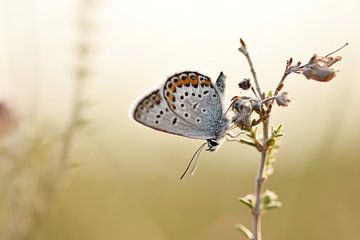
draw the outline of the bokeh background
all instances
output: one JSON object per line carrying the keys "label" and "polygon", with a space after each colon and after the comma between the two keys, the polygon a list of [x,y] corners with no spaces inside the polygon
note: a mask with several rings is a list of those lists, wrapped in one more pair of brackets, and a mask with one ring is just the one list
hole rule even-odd
{"label": "bokeh background", "polygon": [[192,240],[245,239],[233,226],[239,222],[251,227],[251,216],[249,210],[238,202],[237,198],[253,191],[255,175],[259,156],[255,151],[237,143],[225,143],[217,153],[202,153],[197,175],[180,181],[179,177],[191,156],[202,142],[157,132],[141,126],[128,118],[128,111],[133,101],[144,92],[162,82],[173,73],[186,70],[196,70],[215,79],[221,70],[227,75],[226,104],[233,95],[245,94],[236,85],[242,78],[251,76],[244,58],[238,51],[239,37],[243,37],[247,43],[263,88],[272,89],[279,80],[289,57],[305,62],[315,53],[326,55],[346,42],[351,44],[339,53],[344,59],[335,65],[339,72],[334,80],[326,84],[307,80],[296,74],[288,78],[285,88],[296,101],[289,108],[274,108],[272,124],[283,123],[285,131],[274,174],[266,184],[266,188],[276,191],[284,206],[265,215],[263,226],[264,239],[359,239],[359,214],[360,210],[359,171],[360,110],[359,106],[360,50],[359,44],[360,2],[356,0],[334,1],[209,1],[81,0],[77,1],[15,0],[0,0],[0,92],[1,108],[0,217],[1,239],[103,239]]}

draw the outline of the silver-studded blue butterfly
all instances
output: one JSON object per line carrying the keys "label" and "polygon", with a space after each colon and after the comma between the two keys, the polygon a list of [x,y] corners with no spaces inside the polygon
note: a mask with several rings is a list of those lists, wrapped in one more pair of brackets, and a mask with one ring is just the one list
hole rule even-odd
{"label": "silver-studded blue butterfly", "polygon": [[211,82],[210,78],[197,72],[187,71],[170,76],[161,87],[142,97],[135,105],[132,115],[135,120],[140,123],[151,128],[165,132],[191,138],[207,140],[208,151],[215,151],[220,143],[220,139],[224,137],[229,126],[229,120],[224,114],[223,99],[225,84],[225,76],[222,72],[217,79],[215,85]]}

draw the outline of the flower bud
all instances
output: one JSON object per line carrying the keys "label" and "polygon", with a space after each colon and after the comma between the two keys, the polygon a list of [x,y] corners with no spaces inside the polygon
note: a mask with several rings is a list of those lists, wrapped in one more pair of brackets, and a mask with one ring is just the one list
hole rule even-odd
{"label": "flower bud", "polygon": [[251,88],[251,84],[250,79],[245,78],[244,80],[243,80],[238,84],[240,88],[244,90],[249,90],[247,89]]}

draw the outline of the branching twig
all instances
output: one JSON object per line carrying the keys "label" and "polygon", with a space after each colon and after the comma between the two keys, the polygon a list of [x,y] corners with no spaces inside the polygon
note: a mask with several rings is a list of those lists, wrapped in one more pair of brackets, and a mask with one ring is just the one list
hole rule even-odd
{"label": "branching twig", "polygon": [[[335,51],[323,57],[315,54],[311,57],[309,62],[304,65],[298,62],[292,66],[292,57],[286,62],[286,66],[283,74],[275,89],[273,95],[271,92],[267,95],[261,91],[260,85],[248,51],[244,41],[240,39],[241,46],[239,50],[247,59],[256,86],[257,94],[252,86],[249,79],[245,79],[239,83],[239,87],[244,90],[252,89],[255,98],[247,96],[236,96],[232,98],[231,108],[235,114],[232,119],[232,123],[240,129],[248,131],[247,136],[252,140],[243,139],[237,140],[241,143],[256,147],[261,154],[261,157],[257,172],[255,186],[255,193],[246,195],[245,197],[240,198],[240,202],[245,204],[252,209],[253,219],[253,230],[252,232],[243,225],[239,225],[237,229],[244,233],[250,240],[262,240],[261,223],[262,225],[262,217],[265,211],[272,208],[280,207],[281,203],[275,193],[271,191],[263,189],[265,181],[273,171],[273,165],[275,161],[274,154],[274,150],[278,149],[277,139],[283,135],[282,130],[282,123],[273,128],[270,136],[270,114],[275,100],[278,106],[287,107],[292,101],[288,96],[288,92],[282,90],[284,86],[284,82],[291,73],[303,74],[308,79],[326,83],[335,77],[335,71],[329,67],[341,60],[341,56],[329,57],[349,44],[347,43]],[[262,137],[262,141],[258,140],[256,132],[252,126],[262,123],[263,132]],[[252,117],[252,113],[256,113],[257,117]]]}
{"label": "branching twig", "polygon": [[260,85],[258,81],[254,67],[246,45],[242,38],[240,38],[241,47],[238,49],[246,58],[250,67],[250,70],[253,76],[253,77],[256,87],[257,92],[261,99],[262,99],[266,96],[263,96],[263,94],[261,90]]}
{"label": "branching twig", "polygon": [[[263,189],[263,185],[265,180],[264,176],[264,171],[268,152],[267,143],[269,136],[269,119],[267,118],[263,122],[263,136],[261,154],[261,159],[259,164],[256,178],[255,191],[255,205],[253,211],[253,217],[254,215],[253,224],[253,228],[254,240],[261,240],[261,200],[262,202],[261,196]],[[266,96],[262,93],[261,88],[256,76],[256,73],[245,43],[241,38],[240,40],[241,46],[239,50],[246,58],[249,64],[251,73],[252,73],[258,94],[263,101]],[[284,79],[279,83],[281,84],[287,76],[284,76]],[[262,118],[266,116],[259,116]]]}

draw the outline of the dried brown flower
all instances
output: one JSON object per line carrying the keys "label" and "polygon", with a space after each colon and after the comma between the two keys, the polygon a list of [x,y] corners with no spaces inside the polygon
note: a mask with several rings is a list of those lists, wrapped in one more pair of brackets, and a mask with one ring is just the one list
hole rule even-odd
{"label": "dried brown flower", "polygon": [[302,74],[308,79],[310,79],[321,82],[327,82],[333,79],[336,75],[336,71],[330,67],[334,64],[342,59],[341,56],[339,56],[333,57],[329,54],[325,56],[319,56],[315,54],[310,59],[308,63],[302,67]]}
{"label": "dried brown flower", "polygon": [[250,79],[246,78],[242,80],[238,85],[241,89],[246,90],[250,89],[251,88],[251,84]]}
{"label": "dried brown flower", "polygon": [[235,114],[232,119],[232,123],[233,123],[241,129],[249,129],[251,126],[251,115],[253,111],[253,103],[251,98],[245,97],[235,97],[233,98],[232,109]]}

